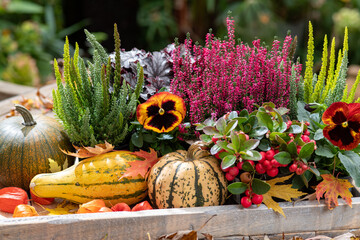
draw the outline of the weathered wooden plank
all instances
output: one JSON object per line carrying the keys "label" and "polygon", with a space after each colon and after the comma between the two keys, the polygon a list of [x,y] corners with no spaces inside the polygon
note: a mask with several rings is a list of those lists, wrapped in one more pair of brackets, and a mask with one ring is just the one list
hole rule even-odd
{"label": "weathered wooden plank", "polygon": [[[36,95],[37,89],[35,89],[31,91],[27,91],[26,93],[12,97],[8,98],[4,100],[0,101],[0,120],[4,119],[5,115],[9,113],[10,110],[13,105],[13,101],[17,100],[21,100],[22,97],[34,99],[36,99]],[[40,92],[44,95],[48,97],[51,97],[52,90],[57,88],[55,83],[52,84],[46,85],[40,88]],[[36,113],[39,111],[33,110],[32,111],[32,112]]]}
{"label": "weathered wooden plank", "polygon": [[29,92],[33,91],[35,88],[33,87],[16,84],[9,82],[0,80],[0,100],[11,97],[23,94]]}
{"label": "weathered wooden plank", "polygon": [[290,203],[280,203],[287,217],[285,218],[263,205],[250,207],[249,209],[244,209],[238,205],[230,205],[211,207],[204,207],[181,209],[164,209],[136,212],[121,212],[48,216],[26,218],[0,219],[0,239],[101,239],[105,237],[109,239],[148,239],[148,234],[153,240],[162,235],[183,230],[198,230],[209,219],[214,216],[200,232],[208,233],[217,238],[226,238],[238,236],[261,236],[274,234],[328,231],[355,229],[360,229],[360,198],[353,198],[353,208],[348,207],[341,199],[338,207],[330,211],[321,201],[321,205],[316,201],[306,201],[298,203],[294,206]]}

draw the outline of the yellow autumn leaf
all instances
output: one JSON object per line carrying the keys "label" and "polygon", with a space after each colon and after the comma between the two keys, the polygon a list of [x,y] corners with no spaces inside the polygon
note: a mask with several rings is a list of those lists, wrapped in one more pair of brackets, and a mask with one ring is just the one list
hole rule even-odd
{"label": "yellow autumn leaf", "polygon": [[65,201],[64,201],[60,203],[54,208],[43,208],[50,213],[47,214],[49,215],[59,215],[74,214],[79,207],[78,204],[72,203]]}
{"label": "yellow autumn leaf", "polygon": [[293,175],[282,177],[273,179],[266,182],[271,185],[271,187],[269,191],[265,194],[263,196],[263,202],[270,210],[270,208],[286,217],[284,212],[283,211],[283,210],[277,202],[273,200],[273,196],[274,197],[285,200],[291,202],[293,198],[297,198],[305,194],[306,193],[304,193],[293,188],[288,184],[278,184],[284,182],[292,177]]}
{"label": "yellow autumn leaf", "polygon": [[49,164],[49,169],[51,173],[58,172],[63,170],[67,168],[68,168],[68,158],[66,158],[64,164],[62,165],[63,166],[59,165],[59,163],[54,160],[50,158],[48,158]]}

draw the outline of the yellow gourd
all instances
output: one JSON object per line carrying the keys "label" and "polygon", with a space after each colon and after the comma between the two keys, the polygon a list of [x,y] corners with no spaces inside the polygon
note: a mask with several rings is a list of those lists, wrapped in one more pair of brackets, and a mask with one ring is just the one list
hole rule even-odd
{"label": "yellow gourd", "polygon": [[142,201],[147,195],[147,184],[144,178],[139,175],[135,178],[120,178],[130,166],[129,162],[138,160],[142,161],[143,159],[136,156],[129,151],[114,151],[86,159],[71,167],[62,171],[54,173],[36,175],[30,182],[30,189],[32,193],[39,197],[46,198],[62,198],[73,202],[80,203],[88,202],[94,199],[103,199],[108,207],[120,202],[124,202],[130,205]]}

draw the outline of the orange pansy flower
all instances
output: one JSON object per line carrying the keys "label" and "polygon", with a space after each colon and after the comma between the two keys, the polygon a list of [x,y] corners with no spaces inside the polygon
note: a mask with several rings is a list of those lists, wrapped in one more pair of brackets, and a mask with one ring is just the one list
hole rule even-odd
{"label": "orange pansy flower", "polygon": [[161,92],[154,95],[144,103],[138,105],[137,110],[137,118],[139,123],[143,125],[145,129],[151,130],[155,132],[162,133],[171,131],[181,123],[184,118],[186,113],[186,109],[184,101],[181,97],[175,95],[168,92]]}

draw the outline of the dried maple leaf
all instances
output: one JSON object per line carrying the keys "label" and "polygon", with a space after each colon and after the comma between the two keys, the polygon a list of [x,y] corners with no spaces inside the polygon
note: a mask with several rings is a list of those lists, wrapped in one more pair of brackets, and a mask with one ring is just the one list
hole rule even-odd
{"label": "dried maple leaf", "polygon": [[149,153],[145,151],[141,150],[137,152],[133,152],[133,154],[141,158],[144,158],[144,160],[139,160],[128,163],[132,166],[128,168],[127,168],[125,173],[122,175],[120,179],[126,177],[136,177],[140,174],[142,177],[146,178],[150,168],[158,161],[157,153],[154,149],[150,148],[150,153]]}
{"label": "dried maple leaf", "polygon": [[350,207],[352,207],[352,195],[349,189],[353,187],[353,185],[346,179],[339,179],[330,174],[324,174],[320,176],[323,178],[323,181],[317,185],[316,190],[316,197],[319,201],[322,196],[324,195],[326,205],[327,205],[330,210],[331,210],[337,206],[338,206],[338,196],[341,196]]}
{"label": "dried maple leaf", "polygon": [[185,230],[183,231],[179,231],[171,234],[165,235],[160,237],[159,240],[196,240],[198,239],[197,234],[197,232],[193,230]]}
{"label": "dried maple leaf", "polygon": [[274,211],[279,213],[286,217],[285,214],[279,204],[273,200],[273,197],[279,198],[290,202],[292,201],[292,198],[297,198],[305,194],[306,193],[304,193],[293,188],[288,184],[279,184],[277,183],[282,183],[292,177],[292,175],[273,179],[266,182],[271,185],[271,187],[269,191],[265,194],[263,196],[263,202],[268,208],[272,208]]}
{"label": "dried maple leaf", "polygon": [[38,97],[39,101],[43,107],[47,110],[52,110],[53,108],[53,103],[52,99],[49,98],[40,93],[40,89],[38,89],[36,95]]}
{"label": "dried maple leaf", "polygon": [[64,201],[60,203],[54,208],[43,208],[50,213],[46,214],[48,215],[59,215],[74,214],[75,212],[79,207],[77,204],[68,202],[69,201]]}
{"label": "dried maple leaf", "polygon": [[[31,99],[26,98],[22,96],[22,99],[20,100],[15,100],[11,102],[14,104],[19,104],[25,107],[26,109],[31,110],[32,108],[36,108],[39,109],[40,107],[38,103]],[[14,106],[10,109],[10,111],[6,116],[6,118],[12,117],[17,115],[17,113]]]}
{"label": "dried maple leaf", "polygon": [[80,147],[74,146],[74,148],[78,151],[75,153],[69,152],[65,150],[61,149],[61,151],[68,155],[73,156],[80,158],[87,158],[96,156],[102,154],[112,151],[113,151],[114,147],[113,145],[105,141],[105,143],[103,144],[98,144],[94,146],[96,147]]}

